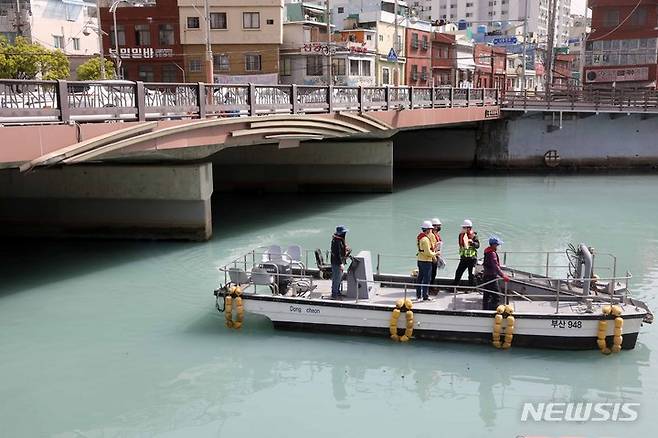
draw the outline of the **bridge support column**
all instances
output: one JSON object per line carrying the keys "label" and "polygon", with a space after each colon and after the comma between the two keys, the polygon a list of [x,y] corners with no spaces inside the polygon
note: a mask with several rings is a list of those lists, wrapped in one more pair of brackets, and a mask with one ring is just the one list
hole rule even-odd
{"label": "bridge support column", "polygon": [[186,165],[88,165],[36,170],[30,173],[22,174],[15,170],[0,170],[0,234],[15,236],[21,235],[66,237],[70,236],[206,240],[212,235],[210,199],[213,191],[212,168],[210,164]]}
{"label": "bridge support column", "polygon": [[393,181],[393,146],[390,140],[353,140],[349,141],[296,142],[233,147],[225,149],[213,157],[215,190],[228,191],[232,190],[287,191],[386,192],[392,191]]}

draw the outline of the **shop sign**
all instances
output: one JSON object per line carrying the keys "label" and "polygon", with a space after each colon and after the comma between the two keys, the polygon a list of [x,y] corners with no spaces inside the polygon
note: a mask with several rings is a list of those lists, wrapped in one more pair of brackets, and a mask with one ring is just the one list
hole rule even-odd
{"label": "shop sign", "polygon": [[[140,59],[163,58],[173,57],[173,49],[167,48],[138,47],[123,47],[119,49],[119,56],[123,59]],[[113,54],[117,52],[113,48],[110,52]]]}
{"label": "shop sign", "polygon": [[600,69],[592,70],[588,70],[585,75],[586,81],[590,83],[605,82],[616,82],[639,81],[647,81],[649,78],[649,71],[648,67],[631,67],[627,68]]}

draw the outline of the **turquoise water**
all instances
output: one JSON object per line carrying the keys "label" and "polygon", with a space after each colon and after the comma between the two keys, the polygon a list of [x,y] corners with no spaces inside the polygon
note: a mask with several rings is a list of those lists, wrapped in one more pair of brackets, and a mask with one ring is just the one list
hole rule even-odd
{"label": "turquoise water", "polygon": [[[632,270],[634,293],[656,309],[658,238],[658,176],[497,176],[400,178],[394,195],[249,195],[244,199],[217,193],[215,197],[215,237],[208,243],[69,241],[45,241],[3,245],[0,296],[0,431],[1,437],[329,437],[344,436],[468,437],[567,436],[608,437],[653,435],[653,413],[657,411],[658,369],[651,354],[658,346],[658,327],[644,326],[637,349],[606,357],[597,352],[573,352],[518,349],[502,352],[491,347],[415,341],[401,346],[384,339],[273,331],[267,319],[249,316],[242,332],[228,331],[215,309],[212,294],[219,277],[215,268],[252,247],[275,243],[299,243],[306,248],[327,247],[333,226],[342,223],[351,229],[348,239],[353,248],[388,254],[414,254],[414,239],[420,221],[438,215],[444,223],[445,253],[455,253],[458,227],[464,217],[472,218],[481,235],[500,234],[507,250],[562,250],[568,242],[583,242],[618,255],[618,271]],[[631,423],[553,423],[520,421],[523,402],[640,402],[638,421]],[[383,270],[405,272],[413,266],[413,260],[384,259]],[[453,263],[444,274],[452,275]]]}

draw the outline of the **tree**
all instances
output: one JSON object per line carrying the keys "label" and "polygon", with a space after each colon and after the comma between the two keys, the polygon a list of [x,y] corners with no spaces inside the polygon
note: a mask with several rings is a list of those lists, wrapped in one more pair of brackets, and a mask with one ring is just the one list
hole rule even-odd
{"label": "tree", "polygon": [[[90,80],[97,80],[101,79],[100,71],[101,61],[101,57],[94,57],[77,67],[76,72],[79,80],[85,81]],[[113,62],[108,59],[104,59],[105,65],[105,79],[115,79],[116,75]]]}
{"label": "tree", "polygon": [[31,43],[26,39],[22,37],[16,37],[14,44],[10,44],[5,37],[0,40],[0,78],[21,79],[34,79],[38,77],[45,80],[66,79],[70,74],[70,67],[68,59],[64,53],[60,50],[50,50],[36,43]]}

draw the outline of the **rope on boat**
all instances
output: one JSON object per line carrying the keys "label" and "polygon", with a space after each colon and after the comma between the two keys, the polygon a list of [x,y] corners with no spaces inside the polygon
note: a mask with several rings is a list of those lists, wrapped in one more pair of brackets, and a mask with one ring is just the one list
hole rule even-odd
{"label": "rope on boat", "polygon": [[[243,324],[244,314],[244,310],[241,296],[242,292],[241,288],[238,286],[228,288],[228,294],[225,298],[225,314],[226,326],[237,330],[241,328]],[[236,320],[233,319],[233,301],[235,301],[236,313]]]}
{"label": "rope on boat", "polygon": [[[621,316],[623,310],[620,306],[616,305],[613,306],[607,305],[602,308],[604,319],[599,320],[597,338],[597,344],[600,350],[604,354],[617,353],[621,351],[622,347],[623,337],[622,335],[624,322]],[[608,318],[610,318],[614,316],[613,344],[611,348],[608,347],[607,342],[607,334]]]}
{"label": "rope on boat", "polygon": [[[492,337],[492,342],[493,346],[499,349],[509,349],[511,346],[513,338],[515,318],[512,315],[514,311],[513,307],[510,305],[499,305],[496,310],[496,314],[494,318],[494,323]],[[502,329],[502,323],[504,319],[506,323],[504,333],[504,339],[501,343]]]}
{"label": "rope on boat", "polygon": [[[414,316],[412,310],[413,303],[408,299],[399,299],[396,303],[396,307],[392,312],[389,326],[390,336],[393,341],[406,342],[410,340],[413,334]],[[403,310],[405,310],[406,324],[404,335],[400,336],[398,334],[398,321]]]}

